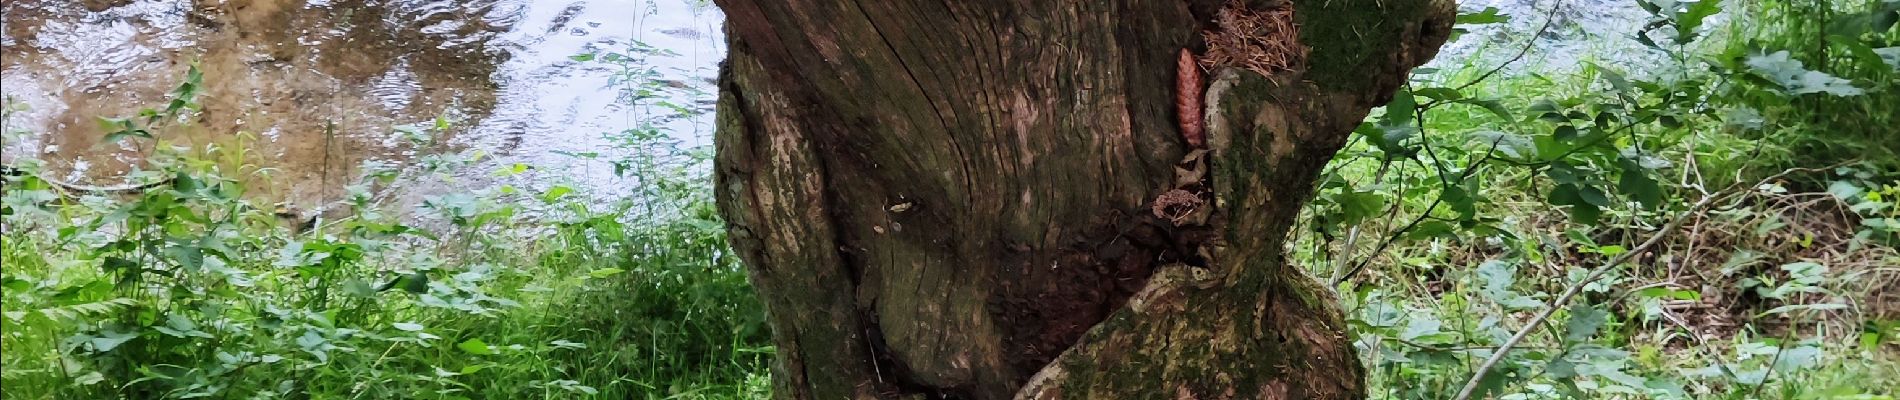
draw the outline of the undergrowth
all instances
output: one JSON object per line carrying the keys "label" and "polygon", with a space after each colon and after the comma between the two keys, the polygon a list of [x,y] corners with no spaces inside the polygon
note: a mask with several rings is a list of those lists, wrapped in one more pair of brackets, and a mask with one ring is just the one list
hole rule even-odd
{"label": "undergrowth", "polygon": [[[523,164],[501,165],[494,175],[553,184],[537,191],[507,185],[428,197],[413,209],[384,209],[375,190],[396,181],[447,180],[459,168],[484,165],[481,154],[435,147],[416,168],[396,169],[368,166],[344,199],[310,220],[277,209],[246,190],[247,183],[269,179],[242,142],[192,147],[172,146],[167,132],[187,127],[196,111],[196,88],[201,79],[195,68],[165,106],[125,119],[109,119],[115,140],[140,140],[152,155],[130,178],[151,187],[134,193],[81,191],[42,178],[36,161],[22,158],[5,183],[0,258],[5,295],[0,296],[0,382],[8,399],[178,398],[493,399],[580,397],[678,399],[761,398],[769,391],[765,365],[772,355],[762,314],[727,243],[703,179],[692,167],[707,162],[704,150],[683,147],[649,124],[608,136],[625,149],[612,162],[620,174],[637,176],[639,197],[587,188]],[[629,77],[655,71],[640,60],[659,51],[639,45],[601,58],[624,68]],[[406,136],[438,138],[447,121],[400,128]],[[626,82],[641,90],[670,90],[652,78]]]}
{"label": "undergrowth", "polygon": [[[1339,290],[1372,381],[1374,399],[1454,399],[1471,383],[1471,398],[1537,399],[1578,398],[1893,398],[1900,383],[1899,321],[1900,233],[1892,126],[1896,104],[1894,27],[1869,18],[1895,11],[1895,2],[1833,2],[1837,24],[1817,28],[1813,1],[1769,1],[1735,4],[1723,15],[1721,1],[1643,1],[1655,20],[1636,36],[1672,62],[1639,67],[1583,58],[1564,65],[1514,65],[1522,74],[1496,74],[1492,64],[1532,62],[1517,57],[1450,70],[1422,70],[1382,115],[1369,120],[1324,177],[1293,254],[1316,277],[1331,277]],[[1499,19],[1479,12],[1466,22]],[[1525,325],[1548,309],[1549,319]]]}
{"label": "undergrowth", "polygon": [[[1641,68],[1595,63],[1501,74],[1484,67],[1421,72],[1381,115],[1368,121],[1325,175],[1291,252],[1295,261],[1338,289],[1377,399],[1451,399],[1518,329],[1532,332],[1477,381],[1476,398],[1892,399],[1900,385],[1900,206],[1893,133],[1900,52],[1889,16],[1900,2],[1779,0],[1733,4],[1723,19],[1719,1],[1640,0],[1658,20],[1639,36],[1674,64]],[[111,121],[115,139],[144,141],[155,151],[134,180],[159,184],[138,194],[77,193],[40,179],[31,159],[5,181],[0,239],[0,383],[9,399],[172,398],[763,398],[769,393],[769,333],[708,196],[704,148],[681,148],[665,130],[649,125],[610,135],[629,155],[610,162],[635,183],[630,200],[608,200],[569,181],[533,190],[509,185],[431,197],[413,209],[386,209],[374,192],[392,180],[438,179],[446,170],[366,168],[336,219],[288,219],[245,188],[262,173],[241,142],[175,149],[164,138],[195,111],[195,74],[163,108]],[[638,45],[627,52],[576,56],[575,61],[616,63],[635,94],[668,90],[640,60],[666,51]],[[425,165],[478,166],[480,155],[441,150]],[[496,174],[548,181],[534,166],[504,165]],[[1478,12],[1460,20],[1477,24],[1505,17]],[[1582,294],[1562,304],[1550,303],[1572,286]],[[1548,308],[1552,318],[1529,327],[1524,321]],[[425,137],[441,124],[404,130]],[[656,101],[675,115],[696,111]]]}

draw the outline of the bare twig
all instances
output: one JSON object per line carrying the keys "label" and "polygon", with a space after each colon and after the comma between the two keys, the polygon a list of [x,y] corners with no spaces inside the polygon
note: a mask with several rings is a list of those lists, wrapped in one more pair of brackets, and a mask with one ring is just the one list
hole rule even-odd
{"label": "bare twig", "polygon": [[1812,172],[1832,170],[1834,166],[1822,168],[1793,168],[1766,178],[1755,184],[1744,187],[1739,182],[1709,196],[1705,196],[1657,231],[1641,244],[1616,256],[1593,269],[1582,279],[1569,285],[1565,291],[1548,303],[1543,311],[1537,314],[1505,342],[1478,368],[1453,400],[1468,400],[1474,393],[1489,370],[1502,361],[1512,348],[1525,339],[1532,331],[1581,292],[1585,286],[1600,279],[1614,267],[1647,252],[1670,236],[1694,216],[1701,213],[1718,202],[1797,172]]}
{"label": "bare twig", "polygon": [[[1536,33],[1532,35],[1513,57],[1496,66],[1473,80],[1456,87],[1453,91],[1461,91],[1484,81],[1488,79],[1510,65],[1519,61],[1528,54],[1529,50],[1534,47],[1540,37],[1544,35],[1551,26],[1556,12],[1561,8],[1562,2],[1553,5],[1551,10],[1547,12],[1546,19]],[[1438,104],[1439,100],[1426,103],[1423,108],[1429,109]]]}

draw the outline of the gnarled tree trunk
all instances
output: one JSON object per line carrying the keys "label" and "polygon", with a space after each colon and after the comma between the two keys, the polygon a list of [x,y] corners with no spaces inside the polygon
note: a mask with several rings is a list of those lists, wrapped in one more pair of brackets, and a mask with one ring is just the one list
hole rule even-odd
{"label": "gnarled tree trunk", "polygon": [[[1431,58],[1450,30],[1453,6],[1446,0],[1177,1],[1173,0],[717,0],[727,15],[731,51],[721,76],[716,170],[718,203],[769,314],[777,346],[776,396],[788,399],[955,398],[1293,399],[1363,397],[1362,373],[1331,294],[1283,261],[1282,244],[1318,173],[1370,109],[1385,102],[1411,68]],[[1197,120],[1203,120],[1205,141],[1184,138]]]}

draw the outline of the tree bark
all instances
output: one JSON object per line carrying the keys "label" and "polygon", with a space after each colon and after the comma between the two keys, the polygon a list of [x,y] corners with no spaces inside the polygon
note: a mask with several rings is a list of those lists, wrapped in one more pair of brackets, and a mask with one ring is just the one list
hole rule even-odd
{"label": "tree bark", "polygon": [[[1362,372],[1331,293],[1285,262],[1281,248],[1320,171],[1370,109],[1386,102],[1411,68],[1431,58],[1450,30],[1454,9],[1444,0],[1211,1],[1207,0],[716,0],[727,15],[731,51],[721,73],[715,188],[733,243],[766,305],[776,341],[775,394],[782,399],[955,398],[959,399],[1362,398]],[[1224,12],[1289,10],[1298,34],[1278,33],[1301,50],[1276,69],[1208,64],[1204,88],[1184,83],[1180,51],[1207,55],[1206,35],[1245,33],[1217,18]],[[1184,139],[1184,121],[1204,120],[1204,144]]]}

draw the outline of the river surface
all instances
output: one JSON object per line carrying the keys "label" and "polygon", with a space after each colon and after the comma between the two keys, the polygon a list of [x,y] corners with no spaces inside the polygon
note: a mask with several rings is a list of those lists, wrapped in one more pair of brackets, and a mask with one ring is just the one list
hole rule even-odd
{"label": "river surface", "polygon": [[[134,115],[142,108],[160,107],[194,63],[204,74],[199,119],[159,134],[168,144],[248,150],[246,161],[261,168],[242,172],[255,193],[305,209],[338,200],[366,163],[407,171],[434,166],[445,179],[403,179],[390,190],[409,203],[423,197],[510,184],[530,189],[568,182],[608,196],[634,194],[623,161],[656,148],[623,145],[632,137],[657,132],[669,148],[703,149],[710,139],[717,64],[725,54],[719,10],[702,1],[684,0],[0,0],[0,91],[14,111],[6,114],[2,161],[42,160],[47,174],[73,183],[115,184],[153,152],[147,141],[106,142],[95,118]],[[1627,36],[1643,23],[1644,13],[1627,0],[1568,0],[1521,68],[1574,65],[1594,53],[1613,61],[1643,53]],[[1478,27],[1445,50],[1433,67],[1502,62],[1541,26],[1554,0],[1466,0],[1459,5],[1468,12],[1495,6],[1513,17],[1509,23]],[[533,167],[525,175],[495,174],[519,164]],[[439,118],[448,129],[432,130]]]}
{"label": "river surface", "polygon": [[[537,166],[528,185],[570,180],[602,188],[622,183],[613,164],[636,149],[613,145],[628,132],[667,131],[679,147],[701,146],[709,140],[717,61],[724,55],[720,13],[708,4],[682,0],[479,0],[12,0],[0,2],[0,90],[13,110],[6,117],[5,163],[30,158],[45,161],[45,174],[74,183],[112,185],[152,153],[150,141],[106,142],[96,118],[133,116],[142,108],[161,107],[194,62],[204,75],[199,119],[159,133],[160,139],[175,145],[247,150],[257,170],[244,172],[254,191],[305,209],[338,199],[367,163],[405,169],[427,161],[457,165],[447,179],[406,189],[419,195],[493,186],[519,177],[499,177],[492,170],[517,164]],[[448,129],[433,129],[440,118]]]}

